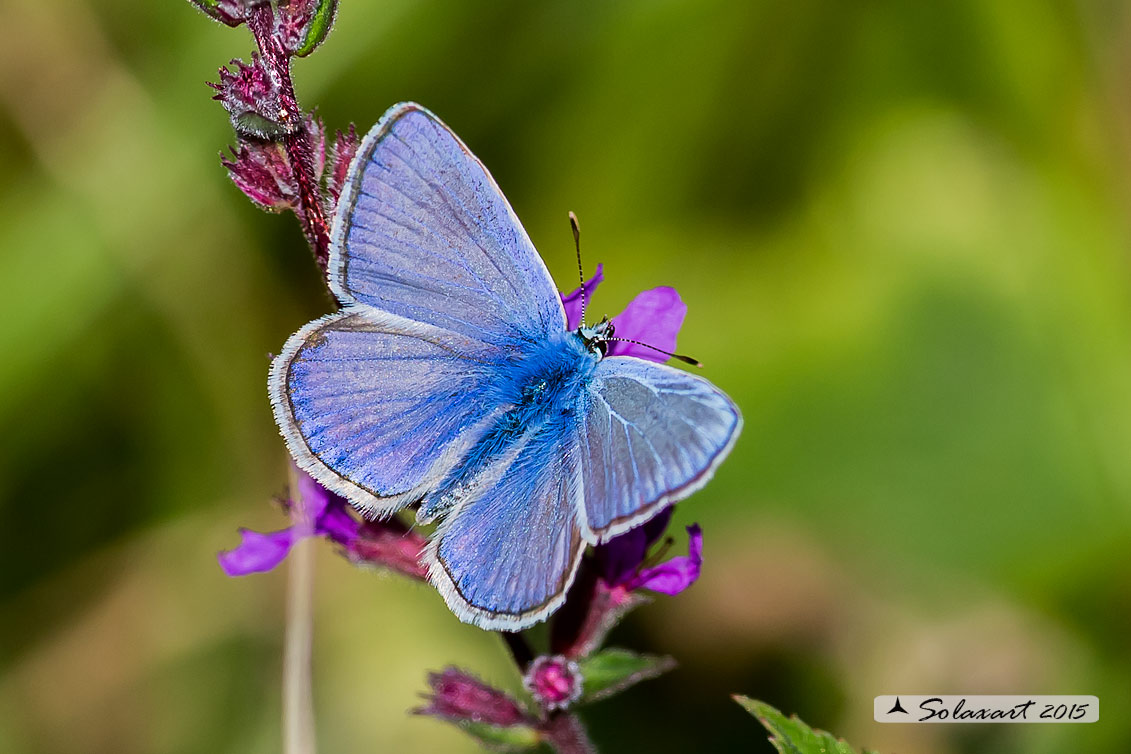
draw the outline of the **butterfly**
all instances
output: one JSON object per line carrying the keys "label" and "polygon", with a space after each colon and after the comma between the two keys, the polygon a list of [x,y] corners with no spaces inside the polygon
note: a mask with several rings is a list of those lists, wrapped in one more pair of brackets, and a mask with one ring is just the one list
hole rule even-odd
{"label": "butterfly", "polygon": [[743,423],[736,404],[705,379],[665,365],[627,356],[605,356],[612,329],[607,322],[570,331],[556,286],[520,222],[486,168],[445,124],[418,104],[404,103],[392,107],[363,140],[350,166],[334,219],[327,277],[342,309],[309,323],[291,336],[272,364],[268,385],[276,421],[296,464],[369,517],[385,517],[416,503],[419,523],[438,523],[423,554],[431,580],[457,617],[486,629],[518,631],[543,620],[563,603],[586,546],[600,544],[642,523],[703,486],[732,447]]}

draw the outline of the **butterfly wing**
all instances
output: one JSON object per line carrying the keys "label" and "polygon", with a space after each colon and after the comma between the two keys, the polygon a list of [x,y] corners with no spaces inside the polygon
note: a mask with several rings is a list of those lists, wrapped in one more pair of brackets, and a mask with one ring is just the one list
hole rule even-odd
{"label": "butterfly wing", "polygon": [[505,197],[485,167],[447,126],[420,105],[404,103],[391,108],[366,137],[353,161],[336,212],[329,270],[332,290],[344,302],[357,302],[500,346],[542,339],[565,328],[564,311],[553,280]]}
{"label": "butterfly wing", "polygon": [[366,308],[352,307],[314,321],[292,336],[273,363],[269,383],[275,418],[297,463],[326,487],[342,495],[368,514],[383,515],[414,501],[437,484],[495,416],[496,407],[482,405],[477,399],[497,365],[496,350],[468,337]]}
{"label": "butterfly wing", "polygon": [[485,398],[493,370],[506,368],[503,356],[564,329],[565,313],[550,276],[507,201],[484,166],[446,126],[426,110],[412,103],[392,107],[364,140],[350,167],[335,216],[328,274],[332,290],[345,306],[344,311],[311,323],[291,337],[272,367],[270,389],[277,422],[299,466],[367,512],[383,515],[417,499],[436,486],[499,411]]}
{"label": "butterfly wing", "polygon": [[723,392],[704,379],[661,364],[630,357],[608,357],[598,363],[580,425],[582,485],[581,525],[590,541],[603,542],[651,518],[667,506],[690,495],[706,483],[729,452],[740,431],[742,420],[738,408]]}
{"label": "butterfly wing", "polygon": [[465,491],[463,499],[441,525],[426,552],[430,578],[452,610],[462,620],[490,630],[518,630],[537,623],[558,608],[574,578],[584,544],[576,517],[580,480],[574,427],[552,426],[527,433],[509,455],[482,473]]}

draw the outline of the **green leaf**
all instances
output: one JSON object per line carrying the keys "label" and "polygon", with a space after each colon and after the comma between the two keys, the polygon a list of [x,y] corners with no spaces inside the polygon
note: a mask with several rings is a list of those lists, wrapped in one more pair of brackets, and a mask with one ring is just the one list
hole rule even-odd
{"label": "green leaf", "polygon": [[313,11],[307,26],[307,33],[300,46],[294,50],[294,56],[303,57],[308,55],[323,42],[330,30],[336,13],[337,0],[317,0],[317,6]]}
{"label": "green leaf", "polygon": [[[740,695],[733,695],[733,699],[759,720],[771,734],[770,741],[781,754],[857,754],[856,750],[842,739],[837,739],[827,732],[811,728],[795,716],[787,718],[779,711],[766,703]],[[861,754],[877,754],[873,751],[865,751]]]}
{"label": "green leaf", "polygon": [[460,721],[455,724],[490,749],[498,751],[524,751],[536,747],[540,742],[540,736],[534,728],[525,725],[499,726],[486,723],[467,721]]}
{"label": "green leaf", "polygon": [[641,681],[656,677],[673,668],[676,664],[672,657],[647,655],[640,655],[628,650],[612,648],[589,656],[578,662],[583,680],[583,688],[580,703],[595,701],[615,694]]}

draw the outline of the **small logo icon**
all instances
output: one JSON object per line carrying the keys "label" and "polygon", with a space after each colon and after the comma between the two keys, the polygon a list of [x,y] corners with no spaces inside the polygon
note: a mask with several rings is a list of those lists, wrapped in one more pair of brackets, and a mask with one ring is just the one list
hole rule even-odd
{"label": "small logo icon", "polygon": [[888,711],[888,714],[899,712],[905,714],[910,714],[901,704],[899,697],[897,695],[894,706]]}

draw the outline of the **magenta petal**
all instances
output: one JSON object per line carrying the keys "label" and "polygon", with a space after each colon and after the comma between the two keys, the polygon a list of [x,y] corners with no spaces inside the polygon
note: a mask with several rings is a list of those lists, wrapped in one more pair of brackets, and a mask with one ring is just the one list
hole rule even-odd
{"label": "magenta petal", "polygon": [[596,273],[593,277],[583,283],[583,285],[567,294],[562,294],[562,300],[567,318],[567,330],[574,330],[581,326],[582,313],[582,300],[581,293],[584,288],[586,299],[591,300],[593,293],[598,285],[603,281],[603,264],[598,264]]}
{"label": "magenta petal", "polygon": [[308,528],[309,532],[313,533],[317,524],[330,505],[332,498],[337,497],[321,485],[308,474],[296,468],[297,488],[295,497],[298,504],[292,514],[296,525],[303,525]]}
{"label": "magenta petal", "polygon": [[252,573],[269,571],[275,567],[286,557],[296,540],[294,529],[293,527],[267,534],[240,528],[241,543],[236,549],[218,553],[218,560],[222,568],[228,576],[240,576]]}
{"label": "magenta petal", "polygon": [[674,596],[689,587],[699,578],[702,562],[702,534],[699,526],[695,524],[686,528],[689,535],[689,555],[675,557],[654,567],[642,570],[630,584],[629,588],[634,589],[641,588]]}
{"label": "magenta petal", "polygon": [[315,534],[325,535],[338,544],[348,547],[359,537],[360,523],[350,515],[346,508],[339,504],[332,502],[317,522]]}
{"label": "magenta petal", "polygon": [[[639,341],[669,352],[674,352],[677,336],[687,311],[687,306],[682,301],[674,288],[663,286],[639,293],[622,313],[612,319],[615,337]],[[608,355],[630,356],[658,362],[665,362],[668,357],[652,349],[621,341],[615,341],[610,344]]]}
{"label": "magenta petal", "polygon": [[601,565],[603,578],[608,585],[613,586],[626,584],[634,580],[637,570],[645,558],[648,549],[662,536],[668,525],[675,507],[669,506],[644,524],[615,537],[597,548],[598,561]]}
{"label": "magenta petal", "polygon": [[632,581],[636,574],[636,570],[644,559],[649,543],[648,537],[643,527],[636,527],[612,539],[607,543],[598,548],[603,578],[608,585],[614,586]]}
{"label": "magenta petal", "polygon": [[701,527],[696,523],[687,527],[687,531],[689,536],[689,558],[694,562],[697,569],[702,565],[702,555],[703,539]]}
{"label": "magenta petal", "polygon": [[301,509],[293,512],[296,526],[303,526],[305,533],[324,535],[341,545],[348,546],[357,538],[360,524],[349,512],[350,506],[344,498],[328,490],[306,473],[296,468],[298,499],[301,503]]}

